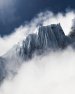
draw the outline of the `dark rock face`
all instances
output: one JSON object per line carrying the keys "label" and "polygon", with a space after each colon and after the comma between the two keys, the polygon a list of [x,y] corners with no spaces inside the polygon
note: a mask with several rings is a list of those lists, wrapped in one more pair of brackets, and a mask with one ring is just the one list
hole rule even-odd
{"label": "dark rock face", "polygon": [[38,34],[32,34],[28,35],[28,36],[24,42],[23,40],[23,45],[21,49],[20,48],[20,53],[22,56],[23,57],[26,59],[32,57],[32,54],[35,52],[42,53],[48,50],[54,50],[63,49],[67,47],[67,46],[71,44],[71,38],[67,36],[65,36],[65,35],[60,25],[61,24],[54,25],[56,24],[53,24],[49,26],[45,26],[39,27]]}
{"label": "dark rock face", "polygon": [[6,71],[5,64],[6,66],[5,62],[6,63],[5,59],[0,57],[0,82],[5,78],[7,74]]}
{"label": "dark rock face", "polygon": [[65,41],[65,37],[66,37],[60,25],[61,24],[56,24],[58,25],[52,25],[51,28],[55,35],[56,39],[58,43],[59,48],[64,48],[66,46]]}
{"label": "dark rock face", "polygon": [[23,58],[23,55],[25,59],[31,58],[33,52],[38,48],[38,43],[39,45],[38,40],[38,36],[35,34],[31,34],[25,39],[27,40],[23,41],[23,44],[21,50],[20,48],[20,53],[22,56]]}
{"label": "dark rock face", "polygon": [[73,28],[72,26],[72,31],[70,32],[69,37],[71,40],[71,45],[75,50],[75,25]]}
{"label": "dark rock face", "polygon": [[39,48],[42,49],[46,49],[51,48],[55,49],[58,48],[58,43],[55,35],[53,31],[52,30],[51,26],[42,26],[44,27],[40,27],[39,30],[38,34]]}

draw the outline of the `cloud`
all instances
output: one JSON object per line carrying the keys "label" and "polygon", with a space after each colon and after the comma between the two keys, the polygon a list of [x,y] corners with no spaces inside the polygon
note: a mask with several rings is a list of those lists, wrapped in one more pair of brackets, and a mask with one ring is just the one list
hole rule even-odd
{"label": "cloud", "polygon": [[72,22],[75,17],[75,15],[74,11],[71,11],[64,14],[63,13],[59,13],[55,15],[55,14],[49,11],[44,12],[46,13],[41,13],[39,14],[37,20],[35,17],[35,23],[38,22],[38,23],[41,22],[44,24],[42,25],[47,25],[60,23],[63,29],[65,34],[68,35],[70,31],[72,26]]}
{"label": "cloud", "polygon": [[75,94],[75,59],[74,55],[75,57],[75,53],[72,49],[68,49],[62,52],[58,52],[49,54],[45,56],[37,57],[37,56],[32,60],[26,63],[26,62],[23,64],[17,75],[14,79],[9,80],[5,80],[4,85],[3,83],[0,89],[0,94],[72,94],[70,93]]}
{"label": "cloud", "polygon": [[25,37],[25,32],[27,31],[26,26],[24,29],[21,25],[21,27],[18,28],[20,29],[15,29],[15,32],[10,35],[6,36],[2,37],[4,38],[0,37],[0,46],[1,44],[0,49],[0,55],[3,55],[13,47],[13,46],[18,44],[18,42],[22,41]]}

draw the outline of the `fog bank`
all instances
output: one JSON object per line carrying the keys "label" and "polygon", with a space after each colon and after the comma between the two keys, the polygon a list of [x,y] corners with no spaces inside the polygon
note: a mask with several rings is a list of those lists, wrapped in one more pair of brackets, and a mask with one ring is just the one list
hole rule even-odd
{"label": "fog bank", "polygon": [[0,94],[75,94],[75,53],[70,47],[69,49],[65,49],[67,50],[61,52],[51,53],[45,56],[41,56],[37,57],[37,56],[28,62],[25,62],[25,64],[23,64],[17,75],[12,79],[10,80],[5,80],[0,89]]}

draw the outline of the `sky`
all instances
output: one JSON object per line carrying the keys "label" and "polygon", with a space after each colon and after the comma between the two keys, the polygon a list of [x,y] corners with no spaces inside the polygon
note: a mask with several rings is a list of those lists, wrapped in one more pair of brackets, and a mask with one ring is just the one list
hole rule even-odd
{"label": "sky", "polygon": [[[38,24],[42,23],[45,27],[47,25],[60,23],[64,31],[65,35],[68,35],[70,32],[73,25],[73,19],[75,18],[75,14],[74,10],[75,8],[75,4],[73,0],[29,0],[0,0],[0,40],[0,57],[3,56],[3,58],[5,57],[12,62],[7,66],[7,69],[9,73],[9,77],[6,78],[0,87],[0,94],[75,94],[75,54],[74,50],[70,47],[66,48],[65,50],[47,54],[43,56],[37,56],[35,55],[32,60],[26,61],[28,62],[19,61],[20,58],[19,56],[15,57],[16,54],[15,47],[21,47],[22,45],[22,41],[31,33],[37,33],[38,31]],[[16,65],[20,62],[20,64],[22,64],[14,78],[10,72],[14,71],[12,70],[16,71],[15,68],[16,70],[18,66]],[[75,25],[74,23],[74,27],[75,29]],[[1,36],[5,36],[3,37],[1,37]],[[16,62],[18,60],[19,62]],[[18,48],[17,51],[19,50]]]}
{"label": "sky", "polygon": [[15,32],[14,29],[17,28],[22,25],[26,23],[28,23],[35,17],[36,17],[37,14],[41,12],[47,11],[51,11],[56,14],[60,12],[65,13],[66,11],[73,10],[75,9],[75,1],[73,0],[0,0],[0,36],[3,36],[11,34],[13,32]]}

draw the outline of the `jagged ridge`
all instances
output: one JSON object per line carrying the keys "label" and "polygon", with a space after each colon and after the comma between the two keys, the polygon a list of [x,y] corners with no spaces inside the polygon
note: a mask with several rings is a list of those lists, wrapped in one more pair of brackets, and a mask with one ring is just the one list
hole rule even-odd
{"label": "jagged ridge", "polygon": [[54,51],[58,49],[63,49],[67,47],[67,46],[71,44],[71,37],[70,39],[67,35],[66,37],[65,35],[60,25],[61,24],[54,25],[56,24],[53,24],[48,26],[43,26],[39,27],[39,29],[38,34],[29,34],[26,39],[26,40],[23,41],[23,45],[21,49],[20,50],[20,56],[21,54],[23,58],[24,56],[24,59],[32,57],[32,55],[34,52],[38,52],[38,53],[47,51],[48,50],[52,51],[53,49]]}

